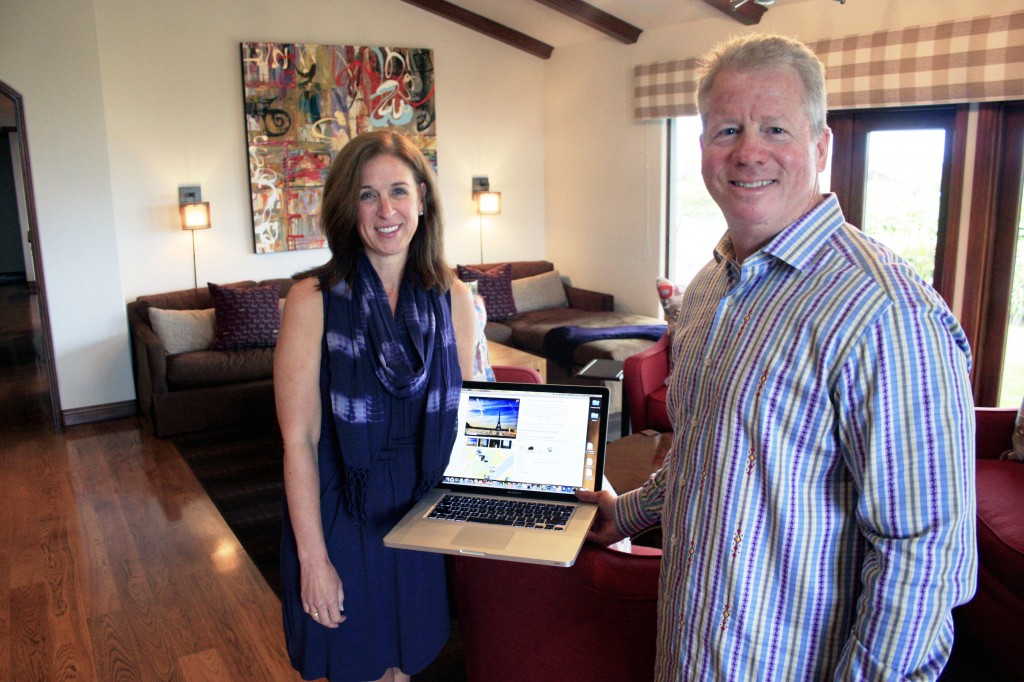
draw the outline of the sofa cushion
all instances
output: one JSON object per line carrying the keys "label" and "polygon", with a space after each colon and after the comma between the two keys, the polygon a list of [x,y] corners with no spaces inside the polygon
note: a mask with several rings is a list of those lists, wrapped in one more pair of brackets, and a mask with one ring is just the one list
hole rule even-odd
{"label": "sofa cushion", "polygon": [[[536,354],[543,355],[544,337],[551,329],[562,326],[575,326],[591,328],[662,324],[661,320],[646,316],[624,313],[600,311],[587,311],[570,308],[555,308],[535,311],[519,315],[506,321],[513,331],[512,345]],[[576,348],[574,359],[577,364],[584,364],[592,359],[605,358],[620,360],[649,347],[653,342],[646,339],[610,339],[585,343]]]}
{"label": "sofa cushion", "polygon": [[1020,462],[1024,462],[1024,402],[1023,400],[1015,419],[1014,428],[1012,439],[1012,449],[1005,454],[1005,458],[1015,460]]}
{"label": "sofa cushion", "polygon": [[214,308],[191,310],[168,310],[150,307],[149,314],[154,331],[162,343],[168,355],[208,349],[212,346],[215,336]]}
{"label": "sofa cushion", "polygon": [[209,350],[178,354],[167,358],[167,385],[172,390],[224,385],[271,378],[273,370],[273,348],[263,347],[228,351]]}
{"label": "sofa cushion", "polygon": [[474,350],[473,367],[473,381],[495,381],[495,376],[489,359],[488,340],[485,334],[485,328],[487,321],[486,305],[482,296],[474,293],[473,297],[476,317]]}
{"label": "sofa cushion", "polygon": [[246,288],[226,286],[208,283],[215,310],[216,337],[212,347],[216,350],[235,350],[276,345],[280,324],[281,315],[279,306],[280,296],[280,286],[276,284]]}
{"label": "sofa cushion", "polygon": [[684,287],[675,283],[668,279],[663,277],[656,278],[656,287],[659,299],[664,311],[665,317],[671,329],[678,320],[680,312]]}
{"label": "sofa cushion", "polygon": [[538,275],[512,280],[511,285],[516,311],[522,313],[551,308],[564,308],[568,306],[568,302],[560,274],[555,270]]}
{"label": "sofa cushion", "polygon": [[478,292],[485,300],[489,320],[500,321],[510,318],[517,313],[512,291],[511,265],[507,263],[487,271],[486,272],[470,266],[457,265],[458,278],[466,282],[477,282]]}
{"label": "sofa cushion", "polygon": [[1024,488],[1024,464],[1008,461],[978,459],[976,465],[978,551],[982,561],[990,573],[1019,597],[1024,598],[1024,583],[1020,580],[1024,573],[1024,524],[1020,524],[1020,502],[1021,492]]}

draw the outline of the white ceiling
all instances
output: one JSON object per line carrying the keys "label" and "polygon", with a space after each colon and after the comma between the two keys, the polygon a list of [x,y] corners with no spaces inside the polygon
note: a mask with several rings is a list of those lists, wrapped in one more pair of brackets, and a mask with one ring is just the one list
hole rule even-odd
{"label": "white ceiling", "polygon": [[[454,4],[532,37],[556,48],[603,38],[611,40],[601,32],[533,0],[452,0]],[[701,0],[586,0],[592,5],[638,28],[644,30],[723,15]]]}

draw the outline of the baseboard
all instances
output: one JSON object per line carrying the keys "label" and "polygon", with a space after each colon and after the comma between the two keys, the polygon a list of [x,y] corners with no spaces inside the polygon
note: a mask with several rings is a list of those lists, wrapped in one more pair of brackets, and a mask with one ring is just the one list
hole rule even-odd
{"label": "baseboard", "polygon": [[134,416],[137,414],[137,404],[135,400],[108,404],[62,410],[61,418],[63,426],[72,426],[108,420]]}

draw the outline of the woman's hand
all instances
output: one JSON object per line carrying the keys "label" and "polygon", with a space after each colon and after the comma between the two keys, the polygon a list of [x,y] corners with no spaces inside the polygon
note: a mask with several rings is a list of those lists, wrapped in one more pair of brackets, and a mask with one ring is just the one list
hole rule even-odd
{"label": "woman's hand", "polygon": [[335,568],[327,558],[301,565],[301,597],[303,608],[310,617],[319,624],[329,628],[335,628],[346,619],[344,612],[344,593],[342,583]]}

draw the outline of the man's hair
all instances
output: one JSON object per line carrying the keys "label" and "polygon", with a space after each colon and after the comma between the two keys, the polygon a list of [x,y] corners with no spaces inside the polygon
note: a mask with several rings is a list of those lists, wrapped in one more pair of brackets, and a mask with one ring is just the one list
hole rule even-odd
{"label": "man's hair", "polygon": [[740,71],[744,72],[791,68],[802,82],[804,91],[804,107],[815,135],[820,134],[826,126],[827,102],[823,64],[804,43],[786,36],[763,34],[750,34],[722,42],[710,50],[700,59],[697,92],[697,103],[702,122],[706,124],[710,94],[717,76],[724,71]]}
{"label": "man's hair", "polygon": [[358,227],[358,209],[363,169],[370,160],[383,155],[393,156],[405,163],[411,170],[416,184],[424,186],[423,196],[424,212],[409,247],[407,268],[417,272],[426,288],[438,287],[445,292],[451,285],[452,273],[444,258],[443,229],[444,224],[436,177],[422,152],[404,136],[394,131],[384,130],[361,134],[347,143],[334,159],[325,182],[321,207],[320,225],[331,252],[330,260],[325,264],[302,273],[295,277],[321,276],[323,287],[329,288],[341,280],[354,284],[359,252],[363,247]]}

